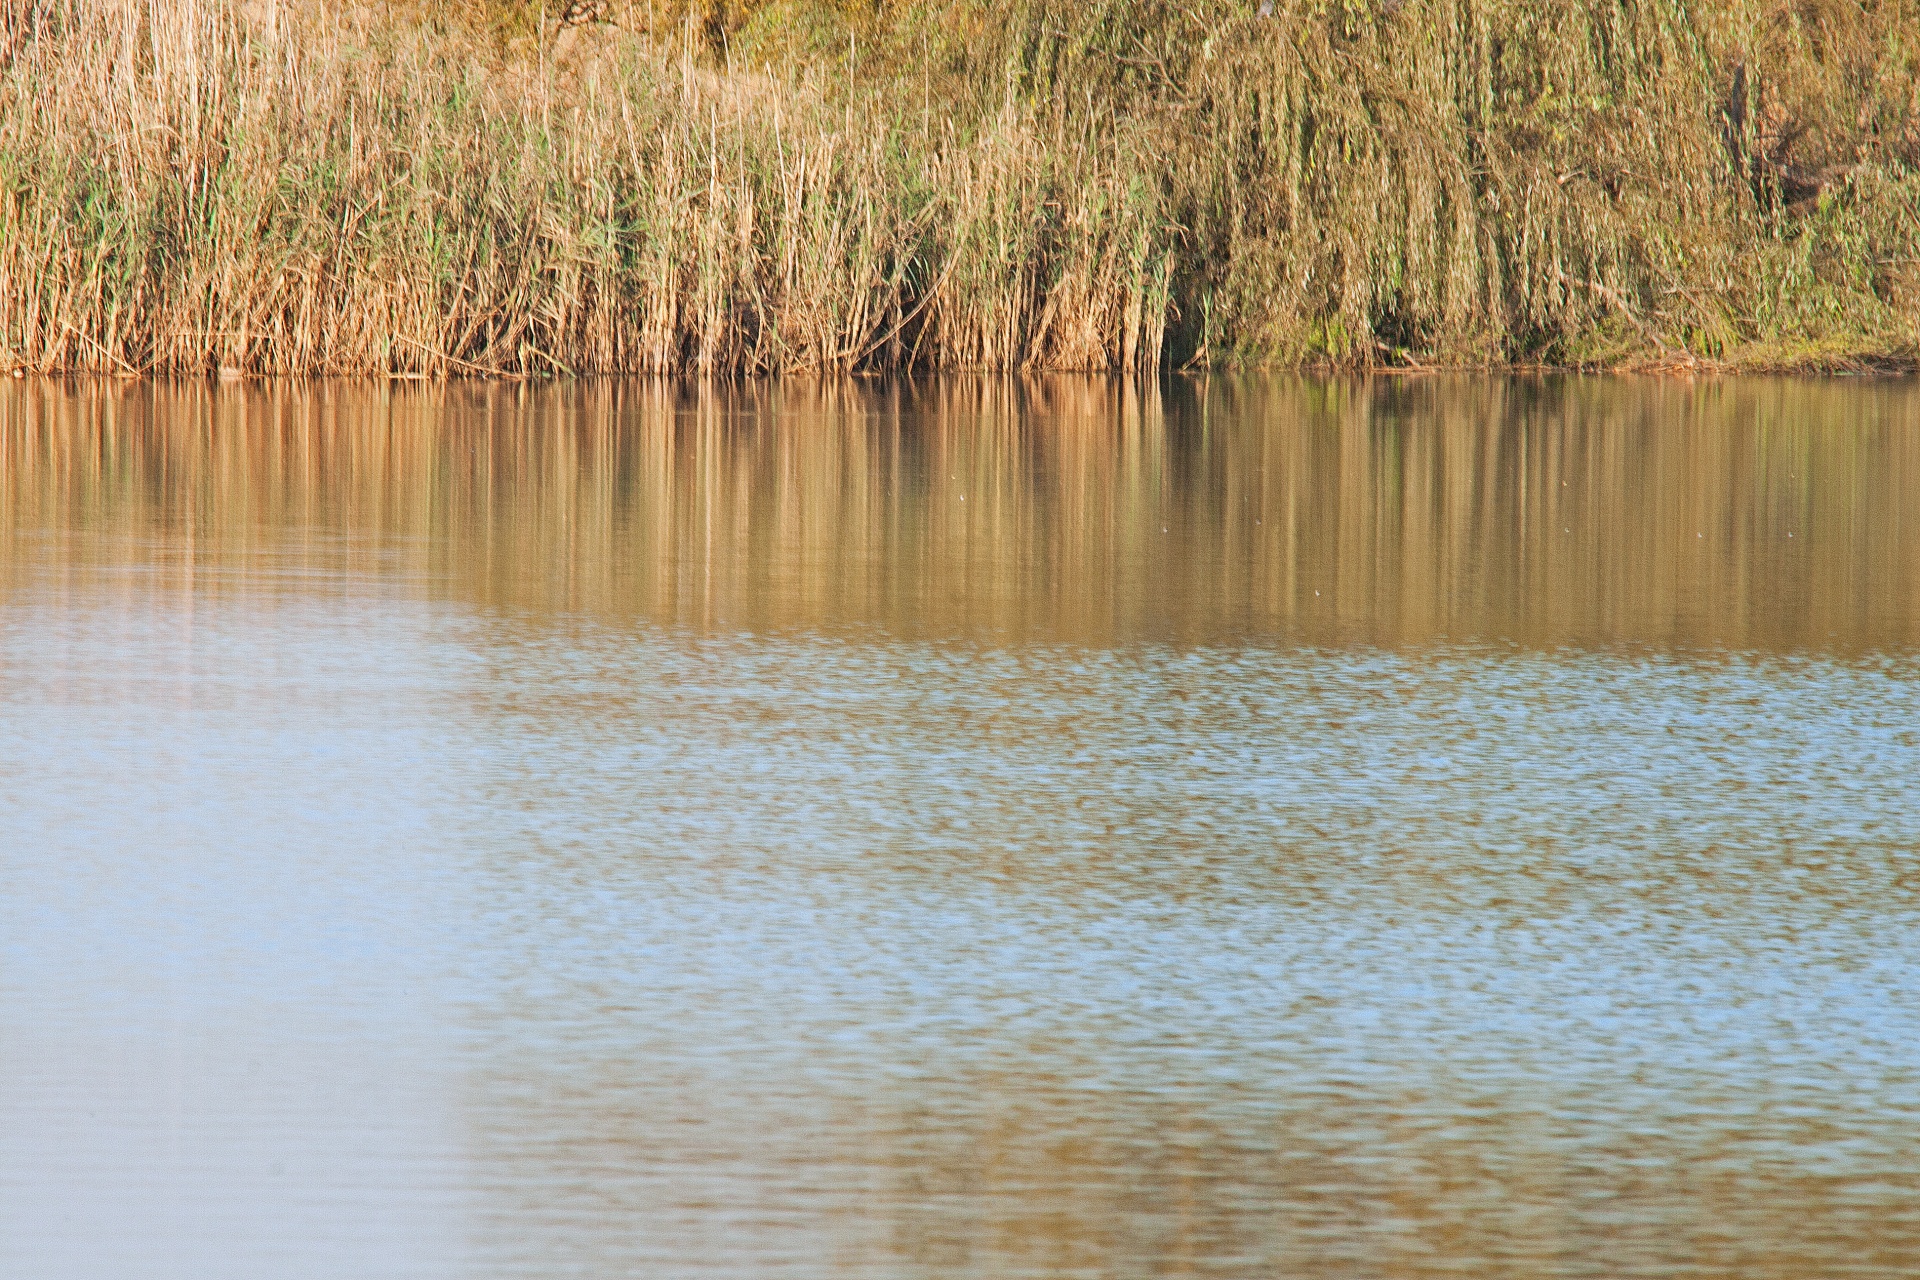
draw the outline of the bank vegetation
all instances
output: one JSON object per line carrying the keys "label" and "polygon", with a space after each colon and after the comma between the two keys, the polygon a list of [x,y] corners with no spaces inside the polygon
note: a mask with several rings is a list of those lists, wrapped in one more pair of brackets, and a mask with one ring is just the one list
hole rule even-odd
{"label": "bank vegetation", "polygon": [[741,0],[400,0],[360,7],[289,0],[0,0],[0,369],[116,373],[473,375],[1269,365],[1866,368],[1910,366],[1920,348],[1920,0]]}

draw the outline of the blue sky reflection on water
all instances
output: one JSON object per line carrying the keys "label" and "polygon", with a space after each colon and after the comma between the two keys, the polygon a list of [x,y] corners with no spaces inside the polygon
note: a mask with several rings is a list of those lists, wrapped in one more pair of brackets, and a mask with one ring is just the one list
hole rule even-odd
{"label": "blue sky reflection on water", "polygon": [[[1123,1275],[1897,1277],[1920,1252],[1920,982],[1919,657],[1898,604],[1830,598],[1768,551],[1713,589],[1764,599],[1771,572],[1814,620],[1868,617],[1830,647],[1794,632],[1745,647],[1651,643],[1652,614],[1618,615],[1619,644],[1414,635],[1394,644],[1247,629],[1245,605],[1130,635],[1110,621],[1167,607],[1122,575],[1076,631],[1045,601],[985,600],[998,632],[903,622],[885,541],[838,561],[840,604],[809,625],[805,576],[722,563],[747,595],[620,595],[605,575],[560,609],[527,546],[571,564],[547,519],[587,462],[511,470],[489,525],[404,516],[405,449],[448,465],[450,438],[431,435],[319,466],[304,488],[212,466],[192,532],[107,474],[88,490],[18,466],[0,618],[0,1272],[32,1276]],[[1603,615],[1491,592],[1488,619],[1562,617],[1575,637]],[[968,593],[968,553],[922,528],[919,554]],[[967,533],[978,555],[1039,562],[989,530]],[[1899,548],[1840,548],[1881,583]],[[1380,600],[1347,561],[1303,569]],[[694,467],[663,520],[710,482]],[[1709,591],[1701,627],[1735,627]],[[749,537],[728,556],[780,555]]]}

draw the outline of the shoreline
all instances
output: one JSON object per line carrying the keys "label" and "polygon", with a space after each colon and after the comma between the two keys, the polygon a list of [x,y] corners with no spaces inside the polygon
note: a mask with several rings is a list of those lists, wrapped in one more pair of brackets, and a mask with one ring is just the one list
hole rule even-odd
{"label": "shoreline", "polygon": [[67,382],[87,380],[126,384],[177,385],[199,383],[221,388],[304,383],[429,385],[559,385],[608,382],[670,382],[703,385],[764,385],[780,383],[885,382],[926,383],[956,380],[1072,380],[1134,383],[1148,380],[1302,378],[1326,381],[1481,377],[1691,380],[1777,379],[1810,382],[1847,379],[1895,381],[1920,378],[1920,360],[1902,358],[1843,363],[1828,361],[1795,365],[1767,364],[1646,362],[1605,367],[1587,367],[1534,364],[1393,366],[1308,363],[1281,365],[1191,366],[1117,370],[1042,368],[975,368],[722,371],[590,371],[581,373],[365,372],[254,372],[171,370],[131,372],[109,368],[13,369],[0,376],[1,382]]}

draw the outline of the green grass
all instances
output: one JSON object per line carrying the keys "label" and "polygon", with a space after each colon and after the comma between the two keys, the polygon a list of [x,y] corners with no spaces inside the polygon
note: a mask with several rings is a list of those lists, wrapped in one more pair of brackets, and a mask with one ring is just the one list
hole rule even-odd
{"label": "green grass", "polygon": [[1852,368],[1910,365],[1920,347],[1920,1],[1281,0],[1267,17],[1252,0],[1091,0],[1087,3],[609,2],[599,20],[563,26],[568,4],[454,0],[343,10],[303,0],[40,0],[0,20],[0,366],[26,370],[537,375],[617,371],[743,373],[864,368],[1143,369],[1165,364],[1505,365]]}

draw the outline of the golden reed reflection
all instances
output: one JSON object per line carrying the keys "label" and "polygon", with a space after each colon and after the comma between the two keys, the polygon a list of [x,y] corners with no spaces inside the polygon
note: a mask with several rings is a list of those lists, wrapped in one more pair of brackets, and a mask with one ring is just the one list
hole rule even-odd
{"label": "golden reed reflection", "polygon": [[1271,634],[1315,642],[1409,643],[1496,638],[1528,645],[1685,645],[1856,651],[1920,643],[1920,391],[1912,382],[1469,378],[1328,380],[1209,377],[1144,383],[1059,378],[719,385],[624,380],[551,385],[17,383],[0,391],[0,524],[9,534],[0,588],[143,561],[150,590],[314,590],[321,581],[402,586],[467,605],[744,629],[867,626],[931,636],[1212,642]]}

